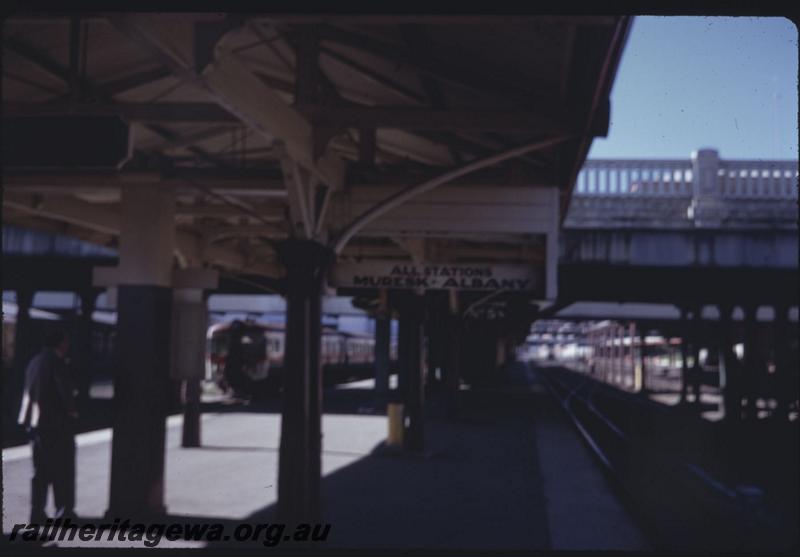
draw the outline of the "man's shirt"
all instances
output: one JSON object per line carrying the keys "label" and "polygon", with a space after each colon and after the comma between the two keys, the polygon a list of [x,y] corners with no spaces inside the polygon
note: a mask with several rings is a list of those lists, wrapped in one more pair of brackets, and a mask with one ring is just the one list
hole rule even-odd
{"label": "man's shirt", "polygon": [[72,381],[65,361],[53,349],[45,349],[31,360],[27,367],[25,374],[25,386],[22,403],[17,423],[27,427],[45,429],[64,429],[68,427],[76,410]]}

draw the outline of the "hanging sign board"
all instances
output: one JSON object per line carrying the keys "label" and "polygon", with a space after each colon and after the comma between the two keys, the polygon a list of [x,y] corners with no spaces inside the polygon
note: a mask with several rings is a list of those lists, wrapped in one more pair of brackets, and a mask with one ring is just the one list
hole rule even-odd
{"label": "hanging sign board", "polygon": [[518,291],[532,291],[540,289],[542,282],[542,270],[532,265],[441,263],[410,264],[387,261],[372,261],[361,263],[342,263],[334,266],[329,277],[331,286],[342,288],[387,289],[421,289],[493,291],[497,290]]}

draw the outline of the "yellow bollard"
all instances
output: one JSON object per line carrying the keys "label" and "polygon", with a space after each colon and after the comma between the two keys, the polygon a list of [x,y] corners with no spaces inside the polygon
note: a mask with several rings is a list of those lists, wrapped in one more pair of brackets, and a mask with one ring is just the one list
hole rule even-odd
{"label": "yellow bollard", "polygon": [[388,429],[387,446],[401,447],[403,443],[403,405],[398,403],[390,403],[387,405]]}

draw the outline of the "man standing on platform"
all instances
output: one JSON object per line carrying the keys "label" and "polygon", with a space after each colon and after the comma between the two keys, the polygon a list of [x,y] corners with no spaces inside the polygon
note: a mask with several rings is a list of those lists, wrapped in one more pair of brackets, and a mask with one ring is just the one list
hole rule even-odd
{"label": "man standing on platform", "polygon": [[55,330],[46,336],[43,350],[30,361],[25,373],[25,387],[18,421],[29,433],[32,444],[34,472],[31,485],[31,523],[42,524],[48,518],[45,512],[49,485],[53,485],[56,513],[56,518],[74,517],[75,493],[75,442],[74,437],[75,421],[78,416],[75,402],[73,385],[65,359],[69,349],[69,339],[65,331]]}

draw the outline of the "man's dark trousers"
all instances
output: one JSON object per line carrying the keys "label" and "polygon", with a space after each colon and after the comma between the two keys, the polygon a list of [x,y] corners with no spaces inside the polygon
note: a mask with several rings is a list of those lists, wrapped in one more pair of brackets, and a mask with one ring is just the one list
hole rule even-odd
{"label": "man's dark trousers", "polygon": [[31,499],[32,503],[31,518],[38,520],[44,518],[47,499],[48,488],[52,483],[54,494],[56,513],[55,518],[65,518],[74,515],[75,495],[75,444],[74,437],[71,432],[55,429],[31,428],[29,432],[31,436],[33,454],[34,474],[31,487]]}

